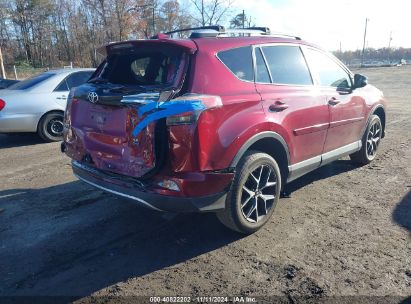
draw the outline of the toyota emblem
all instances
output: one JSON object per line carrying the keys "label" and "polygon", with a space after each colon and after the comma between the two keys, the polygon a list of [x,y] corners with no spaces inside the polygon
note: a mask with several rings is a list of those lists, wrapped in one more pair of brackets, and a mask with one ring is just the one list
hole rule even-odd
{"label": "toyota emblem", "polygon": [[88,96],[88,100],[93,103],[96,103],[98,100],[98,94],[95,92],[89,92]]}

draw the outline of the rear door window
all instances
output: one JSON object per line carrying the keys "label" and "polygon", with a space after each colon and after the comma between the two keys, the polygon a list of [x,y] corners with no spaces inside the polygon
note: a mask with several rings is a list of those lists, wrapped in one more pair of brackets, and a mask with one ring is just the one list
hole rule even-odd
{"label": "rear door window", "polygon": [[91,76],[93,72],[91,71],[86,71],[84,72],[77,72],[72,74],[68,76],[58,85],[54,91],[60,92],[63,91],[69,91],[71,88],[76,87],[86,82]]}
{"label": "rear door window", "polygon": [[250,81],[254,81],[254,76],[252,58],[252,48],[249,46],[243,47],[222,51],[218,53],[218,57],[227,67],[234,75],[240,79]]}
{"label": "rear door window", "polygon": [[280,45],[276,46],[266,46],[261,48],[267,61],[273,83],[278,84],[301,85],[312,85],[313,83],[312,78],[301,50],[298,46],[293,46]]}
{"label": "rear door window", "polygon": [[84,72],[78,72],[73,74],[68,77],[66,81],[68,86],[69,90],[74,87],[76,87],[86,82],[91,77],[92,73],[92,71],[86,71]]}
{"label": "rear door window", "polygon": [[325,86],[334,87],[340,89],[347,89],[351,88],[351,80],[349,74],[338,64],[333,59],[326,55],[320,52],[310,48],[309,47],[306,51],[307,58],[310,64],[312,64],[314,68],[318,74],[321,86]]}
{"label": "rear door window", "polygon": [[69,91],[68,86],[66,80],[67,79],[63,79],[63,81],[61,81],[59,85],[56,87],[54,91],[59,92],[65,91]]}

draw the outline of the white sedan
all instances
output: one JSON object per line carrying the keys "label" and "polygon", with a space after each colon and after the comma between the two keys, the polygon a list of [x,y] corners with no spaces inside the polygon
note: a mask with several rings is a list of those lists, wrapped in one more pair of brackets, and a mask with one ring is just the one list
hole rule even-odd
{"label": "white sedan", "polygon": [[17,83],[6,89],[0,91],[0,133],[32,132],[36,132],[46,141],[58,141],[62,139],[63,123],[63,117],[68,95],[71,88],[78,86],[87,81],[93,73],[95,69],[60,69],[58,70],[51,70]]}

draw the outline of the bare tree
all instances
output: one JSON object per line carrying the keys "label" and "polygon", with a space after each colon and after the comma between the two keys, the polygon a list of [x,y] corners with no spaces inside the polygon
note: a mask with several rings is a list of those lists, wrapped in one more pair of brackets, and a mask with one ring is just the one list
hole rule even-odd
{"label": "bare tree", "polygon": [[194,7],[195,14],[194,14],[193,18],[199,25],[203,26],[210,25],[214,25],[223,22],[229,11],[232,4],[233,4],[234,0],[190,0]]}
{"label": "bare tree", "polygon": [[158,22],[157,31],[165,32],[175,30],[175,29],[189,27],[191,23],[191,18],[189,14],[186,10],[182,9],[180,3],[176,0],[170,0],[163,3],[160,8]]}
{"label": "bare tree", "polygon": [[158,32],[163,32],[185,27],[189,27],[195,23],[210,24],[221,22],[227,15],[229,7],[233,0],[190,0],[195,5],[191,7],[183,7],[180,0],[0,0],[0,41],[4,57],[8,64],[13,64],[36,67],[43,67],[62,66],[72,62],[77,66],[95,66],[99,63],[95,49],[109,42],[149,37]]}

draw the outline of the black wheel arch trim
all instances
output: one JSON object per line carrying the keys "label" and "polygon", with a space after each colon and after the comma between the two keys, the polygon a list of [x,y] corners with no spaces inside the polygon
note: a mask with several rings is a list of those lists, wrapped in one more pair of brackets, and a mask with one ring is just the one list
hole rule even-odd
{"label": "black wheel arch trim", "polygon": [[283,137],[279,134],[275,132],[271,131],[265,131],[254,135],[247,140],[242,146],[239,150],[231,163],[230,167],[236,167],[239,162],[248,149],[255,143],[262,139],[267,138],[271,138],[278,141],[283,147],[286,153],[287,159],[287,166],[288,166],[290,162],[290,158],[288,146],[286,142]]}
{"label": "black wheel arch trim", "polygon": [[[367,118],[367,122],[364,126],[362,131],[362,135],[363,137],[367,129],[367,127],[371,120],[372,115],[376,115],[376,111],[381,108],[383,111],[386,119],[386,111],[384,105],[380,104],[378,104],[374,106],[369,113]],[[386,124],[386,120],[385,123],[382,122],[383,128],[382,138],[386,137],[385,136]]]}

